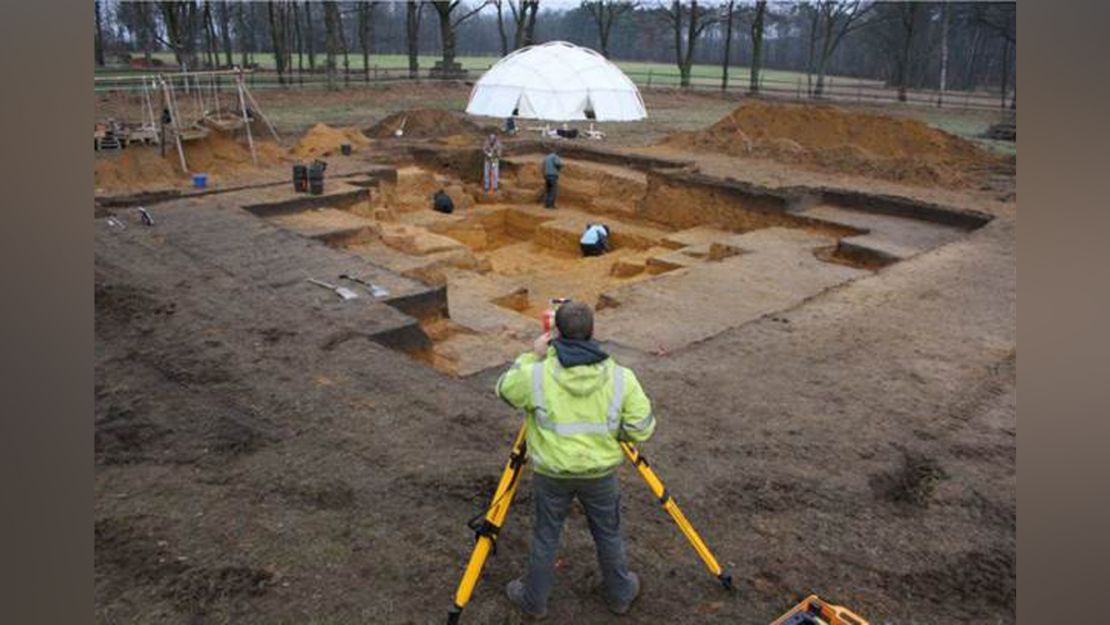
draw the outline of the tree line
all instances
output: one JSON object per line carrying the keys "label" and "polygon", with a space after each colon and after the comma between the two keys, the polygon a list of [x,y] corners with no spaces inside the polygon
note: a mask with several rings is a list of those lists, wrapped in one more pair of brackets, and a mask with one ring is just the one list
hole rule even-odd
{"label": "tree line", "polygon": [[637,2],[586,0],[573,7],[545,7],[541,0],[444,0],[400,3],[273,0],[267,2],[191,1],[135,2],[104,0],[96,2],[95,54],[98,66],[121,55],[142,56],[149,65],[155,52],[172,51],[176,64],[190,69],[256,65],[259,52],[272,54],[280,82],[285,83],[294,73],[323,72],[334,89],[351,80],[351,56],[362,57],[361,70],[368,77],[371,54],[407,54],[410,78],[420,76],[420,55],[439,55],[436,68],[454,68],[458,55],[502,56],[522,47],[555,39],[595,48],[609,58],[674,64],[681,86],[690,86],[693,65],[720,64],[722,85],[727,87],[729,66],[750,67],[749,90],[759,92],[763,68],[805,73],[807,94],[821,98],[831,75],[880,80],[897,89],[902,100],[907,89],[970,90],[991,88],[1016,107],[1016,5],[1011,2],[870,2],[862,0],[818,0],[791,2],[756,0],[652,0]]}

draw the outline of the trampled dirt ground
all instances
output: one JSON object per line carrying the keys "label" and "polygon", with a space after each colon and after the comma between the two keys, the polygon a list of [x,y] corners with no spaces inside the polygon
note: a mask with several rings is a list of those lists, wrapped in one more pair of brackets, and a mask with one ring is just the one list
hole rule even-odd
{"label": "trampled dirt ground", "polygon": [[[157,226],[145,229],[130,208],[101,208],[96,221],[96,619],[102,623],[442,623],[473,542],[465,521],[486,505],[520,419],[490,392],[498,370],[455,378],[365,337],[398,321],[384,304],[353,313],[313,286],[290,286],[285,277],[302,264],[348,262],[341,252],[278,233],[218,194],[151,205]],[[920,198],[990,213],[994,221],[958,239],[684,347],[657,353],[611,343],[619,361],[635,369],[655,405],[659,433],[643,449],[718,557],[735,571],[738,592],[723,593],[630,466],[621,470],[623,513],[630,561],[643,580],[643,595],[627,618],[609,616],[594,591],[598,580],[590,539],[579,512],[567,524],[549,623],[768,623],[808,593],[817,593],[881,624],[1014,623],[1016,594],[1016,210],[1011,177],[980,189],[940,190],[795,168],[771,161],[675,151],[666,154],[697,160],[703,173],[776,186],[837,185]],[[503,597],[503,586],[523,570],[531,523],[528,477],[463,621],[473,623],[522,623]],[[650,137],[616,128],[614,143],[652,154],[659,137],[689,128],[687,116],[664,113]],[[648,109],[720,110],[698,127],[712,123],[737,104],[684,94],[669,102],[651,93]],[[395,110],[424,106],[442,92],[399,87],[387,100]],[[332,126],[367,128],[394,111],[325,119]],[[241,228],[249,245],[221,249],[227,230]],[[312,124],[278,125],[290,144]],[[114,213],[127,229],[108,225],[105,214]],[[285,163],[266,173],[283,180]],[[296,95],[275,96],[275,110]]]}

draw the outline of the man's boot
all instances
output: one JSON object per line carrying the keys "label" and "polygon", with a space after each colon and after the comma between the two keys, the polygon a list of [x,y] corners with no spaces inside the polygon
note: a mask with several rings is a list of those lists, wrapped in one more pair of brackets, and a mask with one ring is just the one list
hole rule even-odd
{"label": "man's boot", "polygon": [[[546,618],[548,612],[535,612],[527,605],[524,595],[525,586],[522,580],[518,578],[509,582],[506,588],[506,593],[510,601],[518,608],[527,615],[537,620]],[[637,590],[638,588],[638,580],[637,582]]]}
{"label": "man's boot", "polygon": [[615,614],[622,615],[627,614],[630,610],[633,603],[639,595],[640,591],[640,580],[636,573],[630,572],[628,576],[632,579],[633,589],[632,596],[626,602],[620,603],[611,603],[607,601],[607,606],[609,610]]}

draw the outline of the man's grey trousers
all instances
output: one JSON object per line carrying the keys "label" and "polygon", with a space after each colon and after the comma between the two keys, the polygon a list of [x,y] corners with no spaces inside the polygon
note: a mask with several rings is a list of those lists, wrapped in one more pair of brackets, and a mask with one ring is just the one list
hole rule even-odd
{"label": "man's grey trousers", "polygon": [[533,473],[533,497],[535,501],[534,528],[527,573],[524,578],[525,589],[524,598],[529,610],[535,612],[546,611],[548,598],[554,582],[554,567],[562,529],[573,499],[577,498],[585,509],[589,529],[593,537],[604,584],[605,600],[611,605],[623,605],[631,602],[635,590],[627,568],[626,557],[620,531],[620,504],[618,480],[615,473],[601,478],[553,478]]}

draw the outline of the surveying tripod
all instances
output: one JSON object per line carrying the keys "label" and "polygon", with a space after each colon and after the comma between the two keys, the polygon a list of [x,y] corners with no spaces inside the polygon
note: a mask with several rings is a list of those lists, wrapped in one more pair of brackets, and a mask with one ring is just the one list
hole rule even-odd
{"label": "surveying tripod", "polygon": [[[467,523],[476,533],[476,543],[456,592],[454,602],[448,613],[448,625],[457,624],[463,610],[469,601],[488,556],[495,550],[497,537],[506,517],[527,459],[526,431],[528,426],[526,421],[517,433],[510,455],[487,510]],[[718,580],[726,590],[732,590],[732,578],[730,573],[722,568],[700,536],[689,522],[650,465],[645,457],[630,443],[622,441],[620,444],[626,456],[635,466],[663,507],[670,515],[701,558],[708,569]]]}

